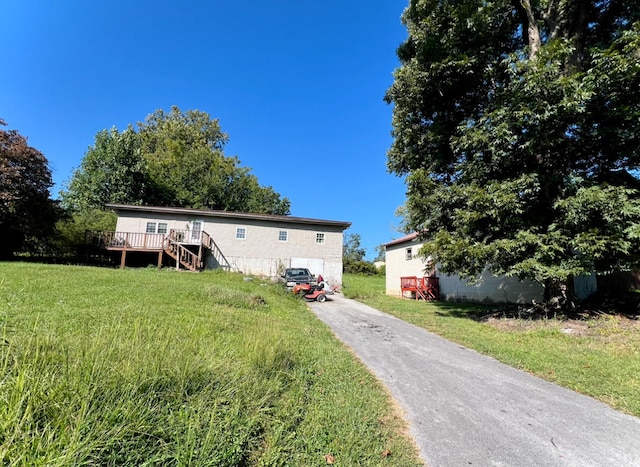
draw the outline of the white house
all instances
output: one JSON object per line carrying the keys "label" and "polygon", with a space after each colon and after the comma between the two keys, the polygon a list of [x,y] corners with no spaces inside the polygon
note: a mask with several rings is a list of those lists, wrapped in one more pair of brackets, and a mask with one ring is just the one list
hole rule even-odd
{"label": "white house", "polygon": [[[423,245],[415,233],[390,242],[384,245],[386,256],[386,294],[399,296],[403,295],[400,278],[413,276],[420,277],[432,275],[438,278],[440,300],[452,301],[489,302],[529,303],[533,300],[542,302],[543,294],[543,287],[538,283],[526,280],[522,282],[516,278],[495,276],[487,271],[483,273],[477,284],[470,285],[456,275],[441,274],[438,270],[438,264],[428,266],[417,254]],[[583,298],[594,292],[597,288],[595,275],[584,278],[576,278],[575,283],[575,291],[578,298]]]}
{"label": "white house", "polygon": [[386,294],[402,296],[401,283],[401,277],[434,275],[438,278],[440,300],[452,301],[495,302],[525,303],[534,300],[542,301],[543,288],[539,284],[529,281],[525,282],[512,278],[494,276],[487,272],[483,274],[478,284],[470,285],[456,275],[447,275],[439,273],[437,263],[427,272],[428,266],[417,254],[422,246],[417,234],[415,233],[385,244],[386,268]]}
{"label": "white house", "polygon": [[110,204],[109,208],[113,209],[118,215],[116,231],[98,239],[107,249],[121,252],[121,266],[125,265],[127,252],[154,253],[158,255],[158,266],[171,257],[178,269],[182,263],[186,268],[195,270],[205,268],[223,267],[248,274],[276,277],[287,267],[307,267],[315,275],[322,274],[328,282],[340,284],[342,280],[342,261],[343,233],[351,224],[347,222],[287,216],[178,208]]}

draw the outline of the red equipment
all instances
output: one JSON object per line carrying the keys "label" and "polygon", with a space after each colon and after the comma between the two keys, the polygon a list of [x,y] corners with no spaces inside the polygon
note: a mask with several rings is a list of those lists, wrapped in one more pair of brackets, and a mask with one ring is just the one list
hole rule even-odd
{"label": "red equipment", "polygon": [[293,287],[292,292],[295,295],[302,292],[304,299],[310,301],[317,301],[321,303],[327,299],[325,290],[321,286],[317,285],[305,284],[298,284]]}

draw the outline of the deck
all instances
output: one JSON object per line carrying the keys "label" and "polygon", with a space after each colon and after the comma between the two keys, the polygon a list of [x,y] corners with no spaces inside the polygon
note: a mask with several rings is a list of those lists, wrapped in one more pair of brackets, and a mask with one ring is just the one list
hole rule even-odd
{"label": "deck", "polygon": [[199,271],[205,268],[205,255],[213,254],[220,266],[224,268],[230,265],[209,234],[203,231],[198,238],[193,238],[187,235],[187,231],[176,230],[172,229],[167,233],[150,233],[107,231],[86,231],[85,236],[86,243],[99,250],[114,251],[120,252],[120,268],[126,267],[127,252],[138,252],[157,253],[157,267],[162,267],[165,255],[174,260],[177,271],[182,267],[191,271]]}
{"label": "deck", "polygon": [[419,277],[415,276],[407,276],[405,277],[401,277],[401,289],[403,298],[407,292],[410,297],[416,300],[435,301],[439,300],[439,278],[432,276]]}

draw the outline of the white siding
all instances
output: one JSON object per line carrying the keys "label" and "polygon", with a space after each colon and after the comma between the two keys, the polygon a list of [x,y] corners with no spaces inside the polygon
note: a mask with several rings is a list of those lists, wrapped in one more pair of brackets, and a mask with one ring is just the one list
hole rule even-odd
{"label": "white siding", "polygon": [[454,301],[528,303],[534,301],[541,301],[543,297],[543,289],[540,284],[530,281],[520,281],[516,278],[494,276],[486,270],[477,284],[470,285],[455,275],[443,275],[439,274],[440,294],[442,300]]}
{"label": "white siding", "polygon": [[[420,277],[425,275],[425,265],[422,260],[416,256],[421,245],[421,244],[414,240],[387,247],[385,260],[386,266],[386,294],[399,296],[401,295],[400,278],[407,276],[415,276]],[[406,260],[406,254],[407,248],[411,248],[412,255],[412,259]]]}
{"label": "white siding", "polygon": [[320,258],[297,258],[293,257],[291,260],[290,267],[295,268],[307,268],[313,275],[317,276],[322,273],[323,277],[325,273],[324,264],[324,260]]}
{"label": "white siding", "polygon": [[[470,285],[455,275],[446,275],[438,273],[438,265],[436,264],[436,275],[439,279],[441,299],[449,301],[498,302],[521,303],[529,303],[533,300],[541,301],[543,296],[543,289],[540,284],[530,281],[520,281],[514,278],[497,277],[487,272],[483,273],[478,284]],[[386,246],[386,294],[401,296],[400,278],[404,276],[425,276],[425,263],[414,256],[422,245],[416,240]],[[406,248],[411,248],[414,258],[410,260],[405,259]]]}

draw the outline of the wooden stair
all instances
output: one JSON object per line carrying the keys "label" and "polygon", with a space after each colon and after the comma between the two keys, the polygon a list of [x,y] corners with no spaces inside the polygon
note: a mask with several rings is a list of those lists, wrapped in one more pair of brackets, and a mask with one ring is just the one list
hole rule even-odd
{"label": "wooden stair", "polygon": [[231,270],[232,266],[231,265],[218,246],[210,236],[205,232],[203,232],[202,237],[202,247],[210,252],[213,257],[216,267],[219,267],[225,270]]}
{"label": "wooden stair", "polygon": [[415,298],[415,300],[436,301],[440,299],[439,286],[439,278],[431,276],[420,277],[414,276],[407,276],[405,277],[401,277],[401,292],[403,297],[405,296],[405,292],[410,294],[410,296]]}
{"label": "wooden stair", "polygon": [[165,253],[176,261],[176,269],[178,269],[181,264],[186,269],[195,272],[199,271],[203,269],[202,252],[200,248],[198,255],[194,253],[178,242],[168,237],[166,237],[163,243],[163,249]]}

